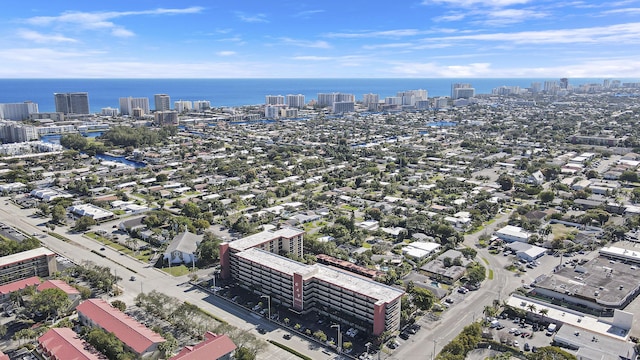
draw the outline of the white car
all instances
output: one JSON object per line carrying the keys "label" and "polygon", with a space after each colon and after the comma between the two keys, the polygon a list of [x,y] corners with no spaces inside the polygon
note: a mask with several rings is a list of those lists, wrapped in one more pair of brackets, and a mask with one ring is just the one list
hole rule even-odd
{"label": "white car", "polygon": [[515,347],[519,347],[519,342],[516,340],[513,341],[513,346]]}

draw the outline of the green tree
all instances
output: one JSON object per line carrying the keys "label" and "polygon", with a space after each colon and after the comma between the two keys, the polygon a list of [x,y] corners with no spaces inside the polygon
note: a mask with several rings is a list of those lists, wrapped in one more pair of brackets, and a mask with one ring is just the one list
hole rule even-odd
{"label": "green tree", "polygon": [[411,294],[412,294],[413,298],[413,302],[416,306],[418,308],[422,310],[428,310],[432,307],[435,298],[432,292],[426,289],[414,286]]}
{"label": "green tree", "polygon": [[255,360],[256,356],[256,354],[246,347],[241,346],[235,351],[235,355],[234,355],[236,360]]}
{"label": "green tree", "polygon": [[322,330],[318,330],[312,334],[317,339],[322,342],[326,342],[327,340],[327,336]]}
{"label": "green tree", "polygon": [[541,202],[544,203],[549,203],[553,201],[555,196],[553,192],[551,191],[541,191],[538,196]]}
{"label": "green tree", "polygon": [[123,301],[119,300],[115,300],[111,302],[111,304],[114,308],[118,309],[123,312],[125,311],[127,307],[125,303]]}
{"label": "green tree", "polygon": [[474,264],[470,264],[467,268],[467,277],[471,282],[475,283],[479,283],[483,281],[486,277],[486,268],[478,263],[472,263]]}
{"label": "green tree", "polygon": [[531,360],[546,360],[550,359],[559,360],[573,360],[577,359],[575,356],[557,347],[553,346],[548,346],[539,348],[536,353],[529,353],[525,356]]}
{"label": "green tree", "polygon": [[74,231],[81,232],[87,231],[91,226],[96,225],[96,221],[91,217],[87,216],[83,216],[76,220],[75,226],[72,228]]}
{"label": "green tree", "polygon": [[52,208],[51,212],[52,222],[59,224],[64,224],[65,222],[66,215],[66,211],[64,207],[62,205],[58,204]]}
{"label": "green tree", "polygon": [[181,213],[182,215],[192,219],[196,219],[200,217],[201,213],[201,211],[197,204],[191,202],[187,202],[183,207]]}
{"label": "green tree", "polygon": [[632,182],[634,183],[638,182],[638,175],[637,173],[633,171],[627,170],[628,171],[624,171],[619,177],[619,180],[622,181]]}
{"label": "green tree", "polygon": [[199,262],[203,265],[208,265],[213,264],[217,262],[219,258],[219,247],[222,242],[222,240],[218,238],[210,232],[205,232],[203,240],[198,244],[196,251],[197,256]]}
{"label": "green tree", "polygon": [[514,184],[514,182],[513,178],[505,174],[502,174],[498,177],[497,182],[501,187],[502,191],[508,191],[512,189]]}
{"label": "green tree", "polygon": [[177,339],[169,332],[162,334],[166,341],[158,345],[158,348],[163,354],[166,358],[169,358],[172,354],[178,347],[179,345]]}
{"label": "green tree", "polygon": [[71,303],[67,295],[63,290],[55,288],[50,289],[46,289],[36,293],[33,297],[27,308],[29,312],[45,314],[48,318],[56,319],[62,314],[67,312]]}

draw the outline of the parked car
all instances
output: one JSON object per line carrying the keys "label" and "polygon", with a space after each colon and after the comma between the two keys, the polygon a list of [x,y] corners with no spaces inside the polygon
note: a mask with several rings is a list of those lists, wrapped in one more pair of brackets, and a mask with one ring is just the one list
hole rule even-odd
{"label": "parked car", "polygon": [[409,339],[409,334],[407,332],[404,332],[400,333],[399,337],[402,339],[407,340]]}
{"label": "parked car", "polygon": [[266,334],[266,332],[267,332],[265,328],[261,327],[257,327],[259,328],[257,329],[260,334]]}
{"label": "parked car", "polygon": [[288,333],[285,333],[283,336],[283,338],[287,340],[291,339],[292,335]]}
{"label": "parked car", "polygon": [[528,343],[525,343],[524,346],[524,351],[529,351],[530,349],[530,347]]}

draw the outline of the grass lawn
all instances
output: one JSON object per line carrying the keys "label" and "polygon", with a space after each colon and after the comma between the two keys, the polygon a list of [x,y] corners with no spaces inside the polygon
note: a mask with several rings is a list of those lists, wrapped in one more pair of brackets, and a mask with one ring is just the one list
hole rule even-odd
{"label": "grass lawn", "polygon": [[552,224],[551,227],[552,229],[553,239],[564,238],[568,235],[572,233],[576,233],[577,231],[578,230],[572,227],[568,227],[562,224]]}
{"label": "grass lawn", "polygon": [[341,208],[348,211],[357,211],[358,209],[358,208],[353,206],[347,205],[342,205]]}
{"label": "grass lawn", "polygon": [[188,268],[184,265],[178,265],[180,266],[165,267],[160,269],[163,271],[171,275],[176,277],[189,274],[190,272],[189,268]]}

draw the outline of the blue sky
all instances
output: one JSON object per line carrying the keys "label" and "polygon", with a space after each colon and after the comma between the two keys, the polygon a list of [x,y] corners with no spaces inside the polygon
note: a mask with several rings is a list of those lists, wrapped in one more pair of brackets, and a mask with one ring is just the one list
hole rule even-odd
{"label": "blue sky", "polygon": [[401,1],[349,0],[335,1],[191,0],[169,1],[164,0],[106,1],[25,0],[5,2],[0,17],[0,78],[361,78],[435,78],[442,77],[479,78],[603,77],[640,78],[640,0],[617,1],[497,0],[429,0]]}

